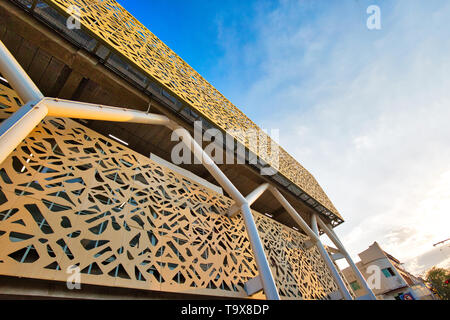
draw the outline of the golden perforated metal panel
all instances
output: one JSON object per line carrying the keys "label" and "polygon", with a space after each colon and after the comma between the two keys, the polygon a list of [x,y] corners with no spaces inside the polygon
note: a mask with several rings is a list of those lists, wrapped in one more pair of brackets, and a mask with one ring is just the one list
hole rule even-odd
{"label": "golden perforated metal panel", "polygon": [[[0,274],[5,275],[49,280],[66,281],[70,275],[66,270],[74,265],[80,268],[82,284],[122,287],[158,291],[233,297],[246,297],[244,283],[258,274],[251,248],[241,215],[231,219],[226,214],[233,201],[89,129],[72,120],[47,117],[0,166]],[[254,215],[281,297],[285,299],[323,299],[338,289],[316,248],[305,250],[306,236],[254,211]],[[0,118],[6,118],[19,107],[20,102],[14,91],[0,85]]]}
{"label": "golden perforated metal panel", "polygon": [[113,0],[44,0],[50,5],[66,14],[72,6],[77,6],[81,13],[80,19],[83,27],[97,39],[111,48],[130,63],[138,67],[140,71],[155,80],[201,115],[232,136],[267,163],[278,169],[280,173],[308,194],[338,218],[342,222],[342,218],[314,177],[290,155],[281,147],[279,151],[278,164],[276,166],[275,155],[269,151],[259,150],[257,145],[250,143],[245,134],[249,130],[255,130],[265,137],[270,142],[271,138],[217,90],[118,3]]}

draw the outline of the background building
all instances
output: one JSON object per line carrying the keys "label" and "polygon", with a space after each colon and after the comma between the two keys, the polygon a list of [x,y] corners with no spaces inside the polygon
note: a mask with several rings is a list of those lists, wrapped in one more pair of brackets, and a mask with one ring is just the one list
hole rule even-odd
{"label": "background building", "polygon": [[[378,243],[374,242],[369,248],[359,254],[361,261],[355,263],[370,285],[373,285],[369,278],[374,276],[374,265],[380,272],[379,283],[379,287],[371,287],[378,299],[385,300],[398,300],[409,299],[408,295],[417,300],[431,300],[436,299],[434,295],[428,288],[422,279],[416,277],[405,270],[399,260],[382,250]],[[350,268],[347,268],[342,271],[353,291],[357,297],[364,295],[364,291]]]}

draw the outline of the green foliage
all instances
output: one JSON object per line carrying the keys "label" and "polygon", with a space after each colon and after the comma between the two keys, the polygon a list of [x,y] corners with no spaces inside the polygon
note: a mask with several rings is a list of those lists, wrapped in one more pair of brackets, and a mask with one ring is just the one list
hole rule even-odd
{"label": "green foliage", "polygon": [[426,275],[426,279],[433,287],[437,292],[442,299],[446,300],[450,300],[450,285],[445,282],[450,279],[450,270],[439,268],[434,267],[428,271]]}

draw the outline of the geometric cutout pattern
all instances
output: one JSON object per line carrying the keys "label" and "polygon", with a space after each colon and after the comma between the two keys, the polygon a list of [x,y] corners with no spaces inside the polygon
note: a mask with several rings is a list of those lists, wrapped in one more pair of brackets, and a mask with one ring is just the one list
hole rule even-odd
{"label": "geometric cutout pattern", "polygon": [[[94,1],[90,0],[43,0],[50,5],[66,15],[72,6],[80,7],[81,13],[80,20],[85,29],[137,67],[144,73],[156,81],[204,117],[232,136],[267,163],[278,169],[280,173],[307,193],[341,220],[339,213],[311,173],[310,173],[282,148],[279,148],[278,167],[274,161],[276,155],[269,151],[272,145],[271,138],[198,73],[136,19],[115,0]],[[266,139],[269,150],[260,150],[244,133],[253,130]]]}
{"label": "geometric cutout pattern", "polygon": [[7,118],[16,111],[22,106],[22,103],[20,99],[15,91],[1,84],[0,85],[0,119],[5,119]]}
{"label": "geometric cutout pattern", "polygon": [[[81,272],[81,283],[158,291],[233,297],[246,297],[243,283],[258,275],[257,269],[242,217],[229,218],[226,213],[234,201],[187,178],[72,120],[46,117],[0,166],[0,274],[12,276],[61,281],[68,281],[70,266],[77,266]],[[254,211],[253,213],[282,299],[326,299],[328,294],[338,289],[316,249],[305,250],[306,236]],[[14,103],[14,93],[0,87],[10,97],[0,102],[11,107],[13,113],[21,103]]]}
{"label": "geometric cutout pattern", "polygon": [[281,297],[288,298],[293,298],[312,299],[316,300],[325,298],[331,293],[338,290],[337,286],[322,258],[316,246],[308,250],[305,246],[308,238],[307,236],[272,220],[260,214],[254,215],[260,236],[264,244],[266,254],[272,269],[273,274]]}

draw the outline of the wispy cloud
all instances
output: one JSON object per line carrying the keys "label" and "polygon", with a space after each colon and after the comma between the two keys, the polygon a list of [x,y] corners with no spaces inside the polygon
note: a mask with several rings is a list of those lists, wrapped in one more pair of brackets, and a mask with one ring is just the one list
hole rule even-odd
{"label": "wispy cloud", "polygon": [[[354,256],[376,240],[387,251],[402,260],[408,260],[429,250],[433,243],[447,238],[450,213],[450,37],[450,3],[446,1],[399,0],[395,1],[379,1],[382,14],[382,31],[369,31],[365,26],[366,8],[375,1],[342,1],[338,2],[298,1],[280,1],[276,7],[255,7],[259,14],[250,27],[255,33],[255,38],[239,44],[240,39],[227,38],[227,48],[221,65],[227,65],[227,61],[233,61],[234,68],[223,71],[224,82],[217,84],[228,97],[265,128],[280,128],[281,145],[299,160],[317,179],[347,221],[337,231]],[[239,30],[230,30],[223,24],[221,34],[232,34],[239,38]]]}
{"label": "wispy cloud", "polygon": [[414,274],[418,275],[425,276],[427,271],[434,266],[442,268],[450,268],[450,244],[445,244],[432,249],[412,259],[405,261],[405,266],[408,270]]}

